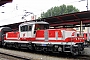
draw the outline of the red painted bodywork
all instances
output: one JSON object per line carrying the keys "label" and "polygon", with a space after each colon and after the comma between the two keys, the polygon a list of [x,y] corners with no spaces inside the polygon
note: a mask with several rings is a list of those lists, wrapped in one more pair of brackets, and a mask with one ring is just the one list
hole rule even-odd
{"label": "red painted bodywork", "polygon": [[[49,29],[47,30],[48,32],[48,42],[76,42],[74,43],[79,42],[84,42],[85,41],[84,37],[68,37],[64,39],[62,39],[63,38],[63,34],[62,34],[61,29]],[[26,41],[34,41],[41,42],[45,42],[44,38],[45,39],[44,32],[45,30],[37,30],[36,32],[36,36],[35,37],[25,38],[21,38],[19,34],[21,33],[17,32],[8,32],[7,31],[6,36],[5,40],[13,40]],[[60,38],[60,39],[56,40],[56,33],[55,32],[59,33],[58,34],[58,38]],[[72,36],[74,36],[74,33],[72,33]],[[62,30],[66,30],[67,29],[62,29]],[[43,39],[41,39],[39,38],[43,38]],[[70,31],[72,31],[71,29]],[[74,32],[75,32],[75,31],[74,30]],[[37,38],[38,38],[38,39],[37,40]],[[50,38],[51,38],[51,39],[50,40]],[[40,39],[40,40],[39,41],[39,39]]]}
{"label": "red painted bodywork", "polygon": [[[63,37],[61,31],[57,29],[58,30],[48,30],[48,34],[49,38],[54,38],[55,36],[55,32],[58,32],[58,37]],[[40,38],[44,37],[44,30],[37,30],[36,35],[36,37]]]}
{"label": "red painted bodywork", "polygon": [[6,40],[13,40],[11,39],[18,40],[19,38],[19,32],[7,32],[6,35]]}

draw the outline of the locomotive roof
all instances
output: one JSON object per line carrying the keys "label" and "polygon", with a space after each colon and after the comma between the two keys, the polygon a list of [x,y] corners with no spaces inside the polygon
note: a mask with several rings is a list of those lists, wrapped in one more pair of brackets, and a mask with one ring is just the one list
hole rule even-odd
{"label": "locomotive roof", "polygon": [[26,25],[35,24],[49,24],[49,23],[41,21],[39,22],[35,22],[31,21],[33,22],[25,22],[20,24],[20,26]]}

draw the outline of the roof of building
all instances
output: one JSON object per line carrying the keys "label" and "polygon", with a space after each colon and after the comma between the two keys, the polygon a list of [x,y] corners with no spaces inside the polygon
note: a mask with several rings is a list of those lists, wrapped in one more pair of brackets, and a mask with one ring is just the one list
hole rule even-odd
{"label": "roof of building", "polygon": [[0,0],[0,6],[1,6],[7,3],[12,2],[12,0]]}
{"label": "roof of building", "polygon": [[82,11],[84,12],[79,12],[67,14],[56,16],[45,18],[42,19],[44,20],[49,23],[50,23],[50,26],[67,26],[71,25],[75,26],[76,25],[80,25],[81,20],[84,25],[85,23],[85,26],[89,26],[90,22],[90,11]]}

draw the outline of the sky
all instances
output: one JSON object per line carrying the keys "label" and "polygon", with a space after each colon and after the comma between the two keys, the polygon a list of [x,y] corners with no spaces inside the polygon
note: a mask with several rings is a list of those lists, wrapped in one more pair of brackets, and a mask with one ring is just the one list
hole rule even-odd
{"label": "sky", "polygon": [[[32,14],[31,14],[27,17],[26,18],[27,20],[31,20],[31,16],[34,15],[36,15],[36,17],[39,17],[42,12],[45,12],[52,7],[57,6],[59,6],[63,4],[68,5],[73,5],[74,6],[81,11],[87,11],[87,7],[86,9],[87,4],[87,0],[79,2],[81,0],[13,0],[13,2],[12,3],[8,3],[0,7],[0,27],[2,25],[13,24],[11,23],[16,23],[24,21],[26,21],[20,18],[25,14],[25,10],[28,12],[34,13]],[[90,0],[88,0],[88,7],[90,6],[90,2],[89,4]],[[90,9],[89,7],[88,10]],[[2,13],[3,12],[5,13]]]}

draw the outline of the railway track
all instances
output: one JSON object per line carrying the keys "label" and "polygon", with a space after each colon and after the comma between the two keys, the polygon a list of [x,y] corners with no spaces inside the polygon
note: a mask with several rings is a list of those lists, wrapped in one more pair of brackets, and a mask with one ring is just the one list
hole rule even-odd
{"label": "railway track", "polygon": [[1,53],[0,51],[0,60],[32,60],[30,59],[29,59],[17,56],[8,54],[6,53]]}
{"label": "railway track", "polygon": [[[65,54],[61,54],[53,53],[54,54],[50,53],[36,52],[31,51],[24,49],[21,50],[15,49],[16,50],[12,49],[0,48],[0,54],[11,57],[14,57],[9,59],[10,60],[10,59],[13,60],[11,59],[15,60],[13,59],[18,60],[78,60],[76,59],[81,60],[90,60],[90,56],[84,55],[74,56],[70,56]],[[6,56],[6,58],[7,58],[7,57]],[[5,59],[4,58],[4,60],[5,60]]]}
{"label": "railway track", "polygon": [[[3,60],[12,60],[12,59],[14,60],[15,59],[15,60],[32,60],[32,58],[28,58],[23,55],[22,55],[22,53],[19,53],[20,52],[19,50],[7,49],[6,48],[0,48],[0,57],[1,59],[0,60],[3,58]],[[4,58],[3,57],[4,57]],[[9,57],[9,58],[8,57]],[[7,58],[8,58],[8,59]]]}

